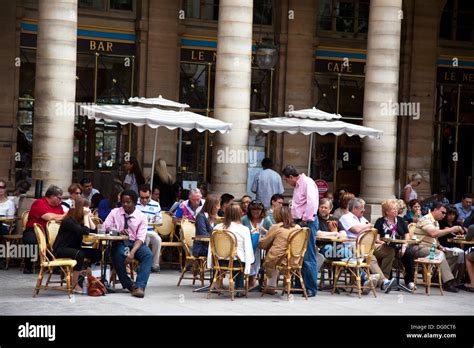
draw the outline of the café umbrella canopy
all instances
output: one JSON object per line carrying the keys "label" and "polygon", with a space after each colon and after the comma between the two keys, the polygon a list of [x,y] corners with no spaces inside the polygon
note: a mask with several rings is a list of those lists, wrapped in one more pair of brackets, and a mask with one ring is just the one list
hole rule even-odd
{"label": "caf\u00e9 umbrella canopy", "polygon": [[[340,121],[341,115],[325,112],[314,107],[309,109],[293,110],[285,113],[286,117],[279,117],[259,119],[250,121],[251,129],[257,132],[267,133],[272,131],[278,133],[286,132],[290,134],[299,134],[310,135],[310,144],[308,166],[308,175],[310,175],[310,169],[312,153],[313,135],[315,133],[322,135],[333,134],[337,136],[344,134],[351,136],[358,136],[362,138],[366,137],[379,139],[383,135],[382,131],[371,128]],[[334,167],[337,165],[334,162]],[[334,173],[337,171],[334,168]]]}
{"label": "caf\u00e9 umbrella canopy", "polygon": [[122,125],[131,124],[138,126],[148,126],[155,129],[154,149],[153,154],[151,181],[151,186],[153,182],[154,170],[156,156],[156,150],[159,127],[164,127],[171,130],[180,129],[187,131],[194,130],[201,132],[208,131],[212,133],[216,132],[225,133],[230,132],[232,124],[184,110],[190,106],[160,97],[155,98],[143,98],[137,97],[129,98],[130,105],[80,105],[79,110],[79,115],[86,116],[91,119],[117,122]]}

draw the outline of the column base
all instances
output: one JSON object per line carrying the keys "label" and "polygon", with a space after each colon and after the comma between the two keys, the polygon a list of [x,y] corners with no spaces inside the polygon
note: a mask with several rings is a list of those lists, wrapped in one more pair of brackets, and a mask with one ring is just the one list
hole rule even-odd
{"label": "column base", "polygon": [[380,204],[365,204],[365,209],[364,216],[370,223],[374,224],[376,220],[382,216],[382,209]]}

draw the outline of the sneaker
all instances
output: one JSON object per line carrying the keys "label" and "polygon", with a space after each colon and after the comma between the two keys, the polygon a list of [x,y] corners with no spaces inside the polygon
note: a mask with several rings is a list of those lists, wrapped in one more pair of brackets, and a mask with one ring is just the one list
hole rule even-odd
{"label": "sneaker", "polygon": [[132,296],[140,298],[143,298],[145,294],[144,291],[144,289],[140,288],[134,288],[132,291]]}
{"label": "sneaker", "polygon": [[[371,280],[375,288],[377,287],[378,282],[380,278],[380,274],[374,274],[370,276],[370,280]],[[366,285],[368,286],[362,290],[362,294],[365,295],[369,294],[371,290],[370,285],[370,283]],[[361,283],[362,285],[362,282]]]}
{"label": "sneaker", "polygon": [[410,282],[407,284],[407,288],[410,290],[414,290],[415,286],[414,282]]}
{"label": "sneaker", "polygon": [[157,273],[160,272],[160,267],[159,265],[155,265],[157,266],[153,266],[151,269],[152,274],[153,273]]}
{"label": "sneaker", "polygon": [[397,279],[393,278],[389,280],[387,279],[384,280],[382,286],[381,285],[381,290],[388,294],[391,290],[391,289],[394,284],[396,280]]}

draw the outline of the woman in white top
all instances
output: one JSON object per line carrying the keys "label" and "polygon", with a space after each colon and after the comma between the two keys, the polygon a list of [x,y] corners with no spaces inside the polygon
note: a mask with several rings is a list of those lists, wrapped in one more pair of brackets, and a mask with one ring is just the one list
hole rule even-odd
{"label": "woman in white top", "polygon": [[415,187],[419,186],[421,184],[422,176],[417,173],[412,175],[410,181],[403,189],[402,194],[404,202],[407,204],[412,200],[418,198],[417,193],[414,188]]}
{"label": "woman in white top", "polygon": [[0,180],[0,216],[6,216],[11,217],[15,216],[15,205],[13,201],[9,199],[8,198],[6,192],[6,182],[2,180]]}
{"label": "woman in white top", "polygon": [[[241,224],[241,209],[238,203],[232,203],[230,206],[226,207],[224,214],[224,222],[215,226],[214,230],[226,230],[231,232],[235,235],[237,242],[237,255],[244,267],[244,273],[249,275],[251,266],[254,261],[254,254],[252,244],[250,231],[248,227]],[[236,278],[236,288],[244,288],[244,277],[242,273],[239,273]],[[209,269],[212,265],[211,248],[209,248],[208,263]],[[222,262],[226,263],[227,261]]]}
{"label": "woman in white top", "polygon": [[126,176],[123,183],[126,190],[134,190],[138,195],[138,187],[146,182],[145,181],[138,162],[135,157],[130,157],[129,161],[125,161],[124,166],[127,172]]}
{"label": "woman in white top", "polygon": [[[8,198],[6,194],[6,182],[2,180],[0,180],[0,216],[6,216],[10,217],[15,216],[15,205],[13,201],[9,199]],[[9,226],[5,224],[0,223],[0,235],[3,235],[8,234],[9,230]]]}

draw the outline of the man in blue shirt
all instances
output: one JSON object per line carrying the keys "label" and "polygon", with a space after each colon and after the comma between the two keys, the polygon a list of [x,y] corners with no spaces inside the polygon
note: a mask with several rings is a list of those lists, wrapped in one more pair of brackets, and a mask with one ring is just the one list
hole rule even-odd
{"label": "man in blue shirt", "polygon": [[[136,208],[142,212],[146,216],[149,223],[161,224],[162,222],[161,208],[159,203],[151,199],[151,194],[150,189],[148,185],[141,185],[139,188],[139,200]],[[153,226],[148,225],[146,238],[145,243],[150,246],[153,256],[153,264],[151,270],[153,272],[158,272],[160,268],[159,262],[160,258],[161,246],[162,240],[158,233],[154,231]]]}
{"label": "man in blue shirt", "polygon": [[469,193],[465,193],[467,194],[464,194],[461,202],[457,203],[454,205],[458,213],[458,223],[463,224],[465,220],[469,217],[474,209],[472,205],[473,201],[473,195]]}

